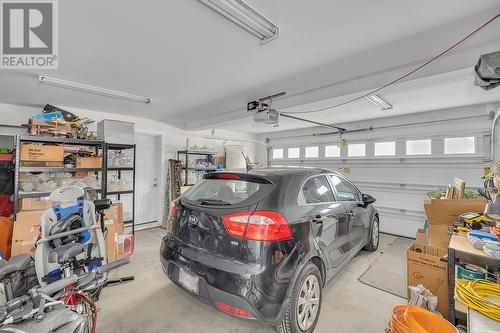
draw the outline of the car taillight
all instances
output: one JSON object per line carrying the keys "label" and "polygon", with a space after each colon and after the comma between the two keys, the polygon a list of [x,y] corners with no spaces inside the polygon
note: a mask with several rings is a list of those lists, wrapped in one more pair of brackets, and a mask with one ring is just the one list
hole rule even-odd
{"label": "car taillight", "polygon": [[179,199],[176,199],[171,202],[169,210],[169,219],[172,219],[174,216],[178,208],[178,205]]}
{"label": "car taillight", "polygon": [[255,318],[253,314],[245,310],[230,306],[226,304],[219,301],[216,301],[216,306],[221,310],[230,314],[241,317],[248,318]]}
{"label": "car taillight", "polygon": [[257,211],[253,212],[242,212],[228,215],[224,217],[224,224],[228,233],[235,237],[263,241],[278,241],[292,238],[291,228],[287,221],[280,213],[272,211]]}

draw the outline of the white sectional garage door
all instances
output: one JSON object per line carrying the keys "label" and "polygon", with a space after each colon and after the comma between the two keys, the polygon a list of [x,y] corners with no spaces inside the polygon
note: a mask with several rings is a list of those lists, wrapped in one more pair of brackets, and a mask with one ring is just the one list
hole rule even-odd
{"label": "white sectional garage door", "polygon": [[372,194],[377,200],[376,205],[381,215],[381,230],[388,233],[410,237],[414,237],[417,228],[423,226],[425,218],[423,207],[426,193],[453,183],[454,176],[466,180],[466,186],[476,188],[482,186],[481,178],[490,158],[490,139],[491,121],[489,112],[495,108],[490,105],[444,110],[342,125],[348,129],[358,129],[372,126],[375,130],[343,135],[348,144],[342,146],[339,135],[311,135],[311,133],[324,133],[326,129],[312,129],[277,133],[270,136],[269,160],[271,165],[302,166],[318,166],[340,171],[355,182],[362,192]]}

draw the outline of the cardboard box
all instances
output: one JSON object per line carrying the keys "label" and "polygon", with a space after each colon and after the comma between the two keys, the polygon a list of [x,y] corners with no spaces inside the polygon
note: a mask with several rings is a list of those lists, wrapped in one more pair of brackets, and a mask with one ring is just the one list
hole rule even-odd
{"label": "cardboard box", "polygon": [[97,125],[97,136],[102,140],[108,143],[127,144],[135,144],[135,124],[133,123],[114,120],[106,119],[100,121]]}
{"label": "cardboard box", "polygon": [[112,262],[116,260],[120,259],[124,257],[124,236],[123,213],[123,206],[121,202],[115,202],[109,209],[105,210],[105,223],[107,231],[105,239],[106,249],[107,256],[108,262]]}
{"label": "cardboard box", "polygon": [[[415,286],[421,284],[438,297],[437,309],[446,319],[448,314],[448,263],[440,260],[447,255],[447,249],[440,248],[415,242],[407,249],[407,286]],[[410,299],[410,293],[408,289],[408,299]]]}
{"label": "cardboard box", "polygon": [[101,157],[77,157],[76,162],[76,168],[101,168],[102,162],[102,161]]}
{"label": "cardboard box", "polygon": [[426,231],[426,230],[419,228],[416,233],[416,241],[417,243],[428,244],[428,235]]}
{"label": "cardboard box", "polygon": [[46,210],[50,208],[57,203],[48,200],[48,197],[41,197],[39,198],[25,198],[21,199],[19,203],[20,205],[20,210],[23,211],[42,210]]}
{"label": "cardboard box", "polygon": [[35,241],[27,240],[16,240],[12,242],[11,252],[11,256],[19,255],[20,254],[27,253],[34,257],[35,253]]}
{"label": "cardboard box", "polygon": [[86,171],[84,172],[80,171],[75,173],[75,178],[79,179],[83,179],[87,178],[91,176],[95,176],[95,173],[93,172]]}
{"label": "cardboard box", "polygon": [[0,217],[0,256],[7,260],[11,257],[11,247],[13,227],[13,222],[12,218]]}
{"label": "cardboard box", "polygon": [[41,218],[45,210],[38,210],[34,211],[21,211],[16,215],[16,219],[14,223],[13,234],[13,244],[15,240],[21,240],[26,241],[31,240],[35,241],[38,237],[39,231],[41,224]]}
{"label": "cardboard box", "polygon": [[436,247],[447,249],[449,245],[452,233],[452,226],[444,225],[439,225],[431,225],[427,232],[428,235],[427,240],[428,240],[427,244]]}
{"label": "cardboard box", "polygon": [[425,211],[430,224],[448,225],[452,225],[454,220],[460,215],[467,212],[483,212],[487,203],[486,200],[450,199],[448,200],[444,199],[434,199],[430,200],[426,200],[424,204]]}
{"label": "cardboard box", "polygon": [[28,253],[33,256],[35,249],[35,243],[38,237],[41,223],[41,217],[45,210],[39,210],[35,211],[22,211],[17,214],[13,230],[11,254],[12,256],[23,253]]}
{"label": "cardboard box", "polygon": [[59,163],[63,166],[64,156],[64,146],[53,145],[29,144],[25,143],[26,144],[21,144],[20,151],[20,162],[55,162]]}

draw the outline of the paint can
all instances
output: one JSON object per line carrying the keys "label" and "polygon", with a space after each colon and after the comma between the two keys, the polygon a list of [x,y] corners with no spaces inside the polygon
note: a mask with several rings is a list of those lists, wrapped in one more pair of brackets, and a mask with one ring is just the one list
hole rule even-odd
{"label": "paint can", "polygon": [[457,266],[457,278],[460,278],[470,280],[485,279],[487,274],[487,270],[481,267],[469,264],[465,264]]}

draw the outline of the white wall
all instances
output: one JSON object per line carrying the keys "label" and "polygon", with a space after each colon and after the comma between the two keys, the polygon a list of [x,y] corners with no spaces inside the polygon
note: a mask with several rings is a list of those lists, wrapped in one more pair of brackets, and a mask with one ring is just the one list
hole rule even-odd
{"label": "white wall", "polygon": [[[61,106],[61,108],[72,112],[82,117],[87,117],[96,121],[88,127],[91,130],[96,130],[96,124],[103,119],[112,119],[135,123],[135,128],[137,133],[141,133],[159,135],[162,137],[162,173],[160,183],[162,196],[159,199],[160,203],[159,207],[163,207],[163,196],[165,189],[165,182],[166,168],[169,159],[177,159],[177,150],[185,149],[186,139],[190,138],[190,145],[205,146],[213,147],[220,154],[224,154],[223,140],[210,140],[203,138],[211,134],[210,130],[196,132],[180,130],[162,122],[141,118],[139,114],[137,117],[125,116],[110,113],[95,111],[78,109]],[[43,107],[31,107],[6,104],[0,104],[0,135],[22,134],[26,133],[26,129],[14,129],[3,125],[17,126],[28,122],[31,115],[41,113]],[[235,132],[227,130],[216,130],[215,135],[226,138],[245,139],[255,139],[254,135],[239,132]],[[258,144],[250,143],[244,143],[244,153],[255,159],[258,155],[258,149],[262,149]],[[158,221],[161,221],[163,214],[162,210],[158,214]]]}
{"label": "white wall", "polygon": [[[312,133],[331,132],[324,128],[316,128],[283,132],[269,135],[271,148],[301,147],[301,159],[287,159],[285,150],[285,159],[271,160],[272,165],[292,165],[319,166],[341,171],[346,167],[352,170],[345,174],[356,183],[363,192],[373,194],[377,200],[376,205],[381,213],[381,231],[405,236],[414,237],[416,229],[422,225],[425,217],[423,203],[426,193],[440,187],[444,187],[453,182],[454,177],[460,178],[466,181],[468,187],[482,187],[481,175],[490,157],[490,131],[492,122],[488,116],[488,112],[497,110],[498,105],[481,105],[442,110],[403,116],[397,116],[369,121],[364,121],[339,125],[349,130],[373,127],[388,127],[383,129],[343,135],[349,143],[366,143],[366,157],[347,157],[347,148],[341,148],[341,158],[325,158],[323,153],[325,145],[339,144],[339,135],[321,136],[312,136]],[[443,149],[445,137],[459,137],[473,135],[476,139],[476,153],[467,155],[445,155]],[[425,156],[406,156],[406,143],[407,139],[432,139],[432,154]],[[396,141],[396,155],[389,157],[374,157],[374,142]],[[304,158],[304,149],[306,145],[320,146],[320,158],[308,159]],[[467,118],[460,120],[451,119]]]}

